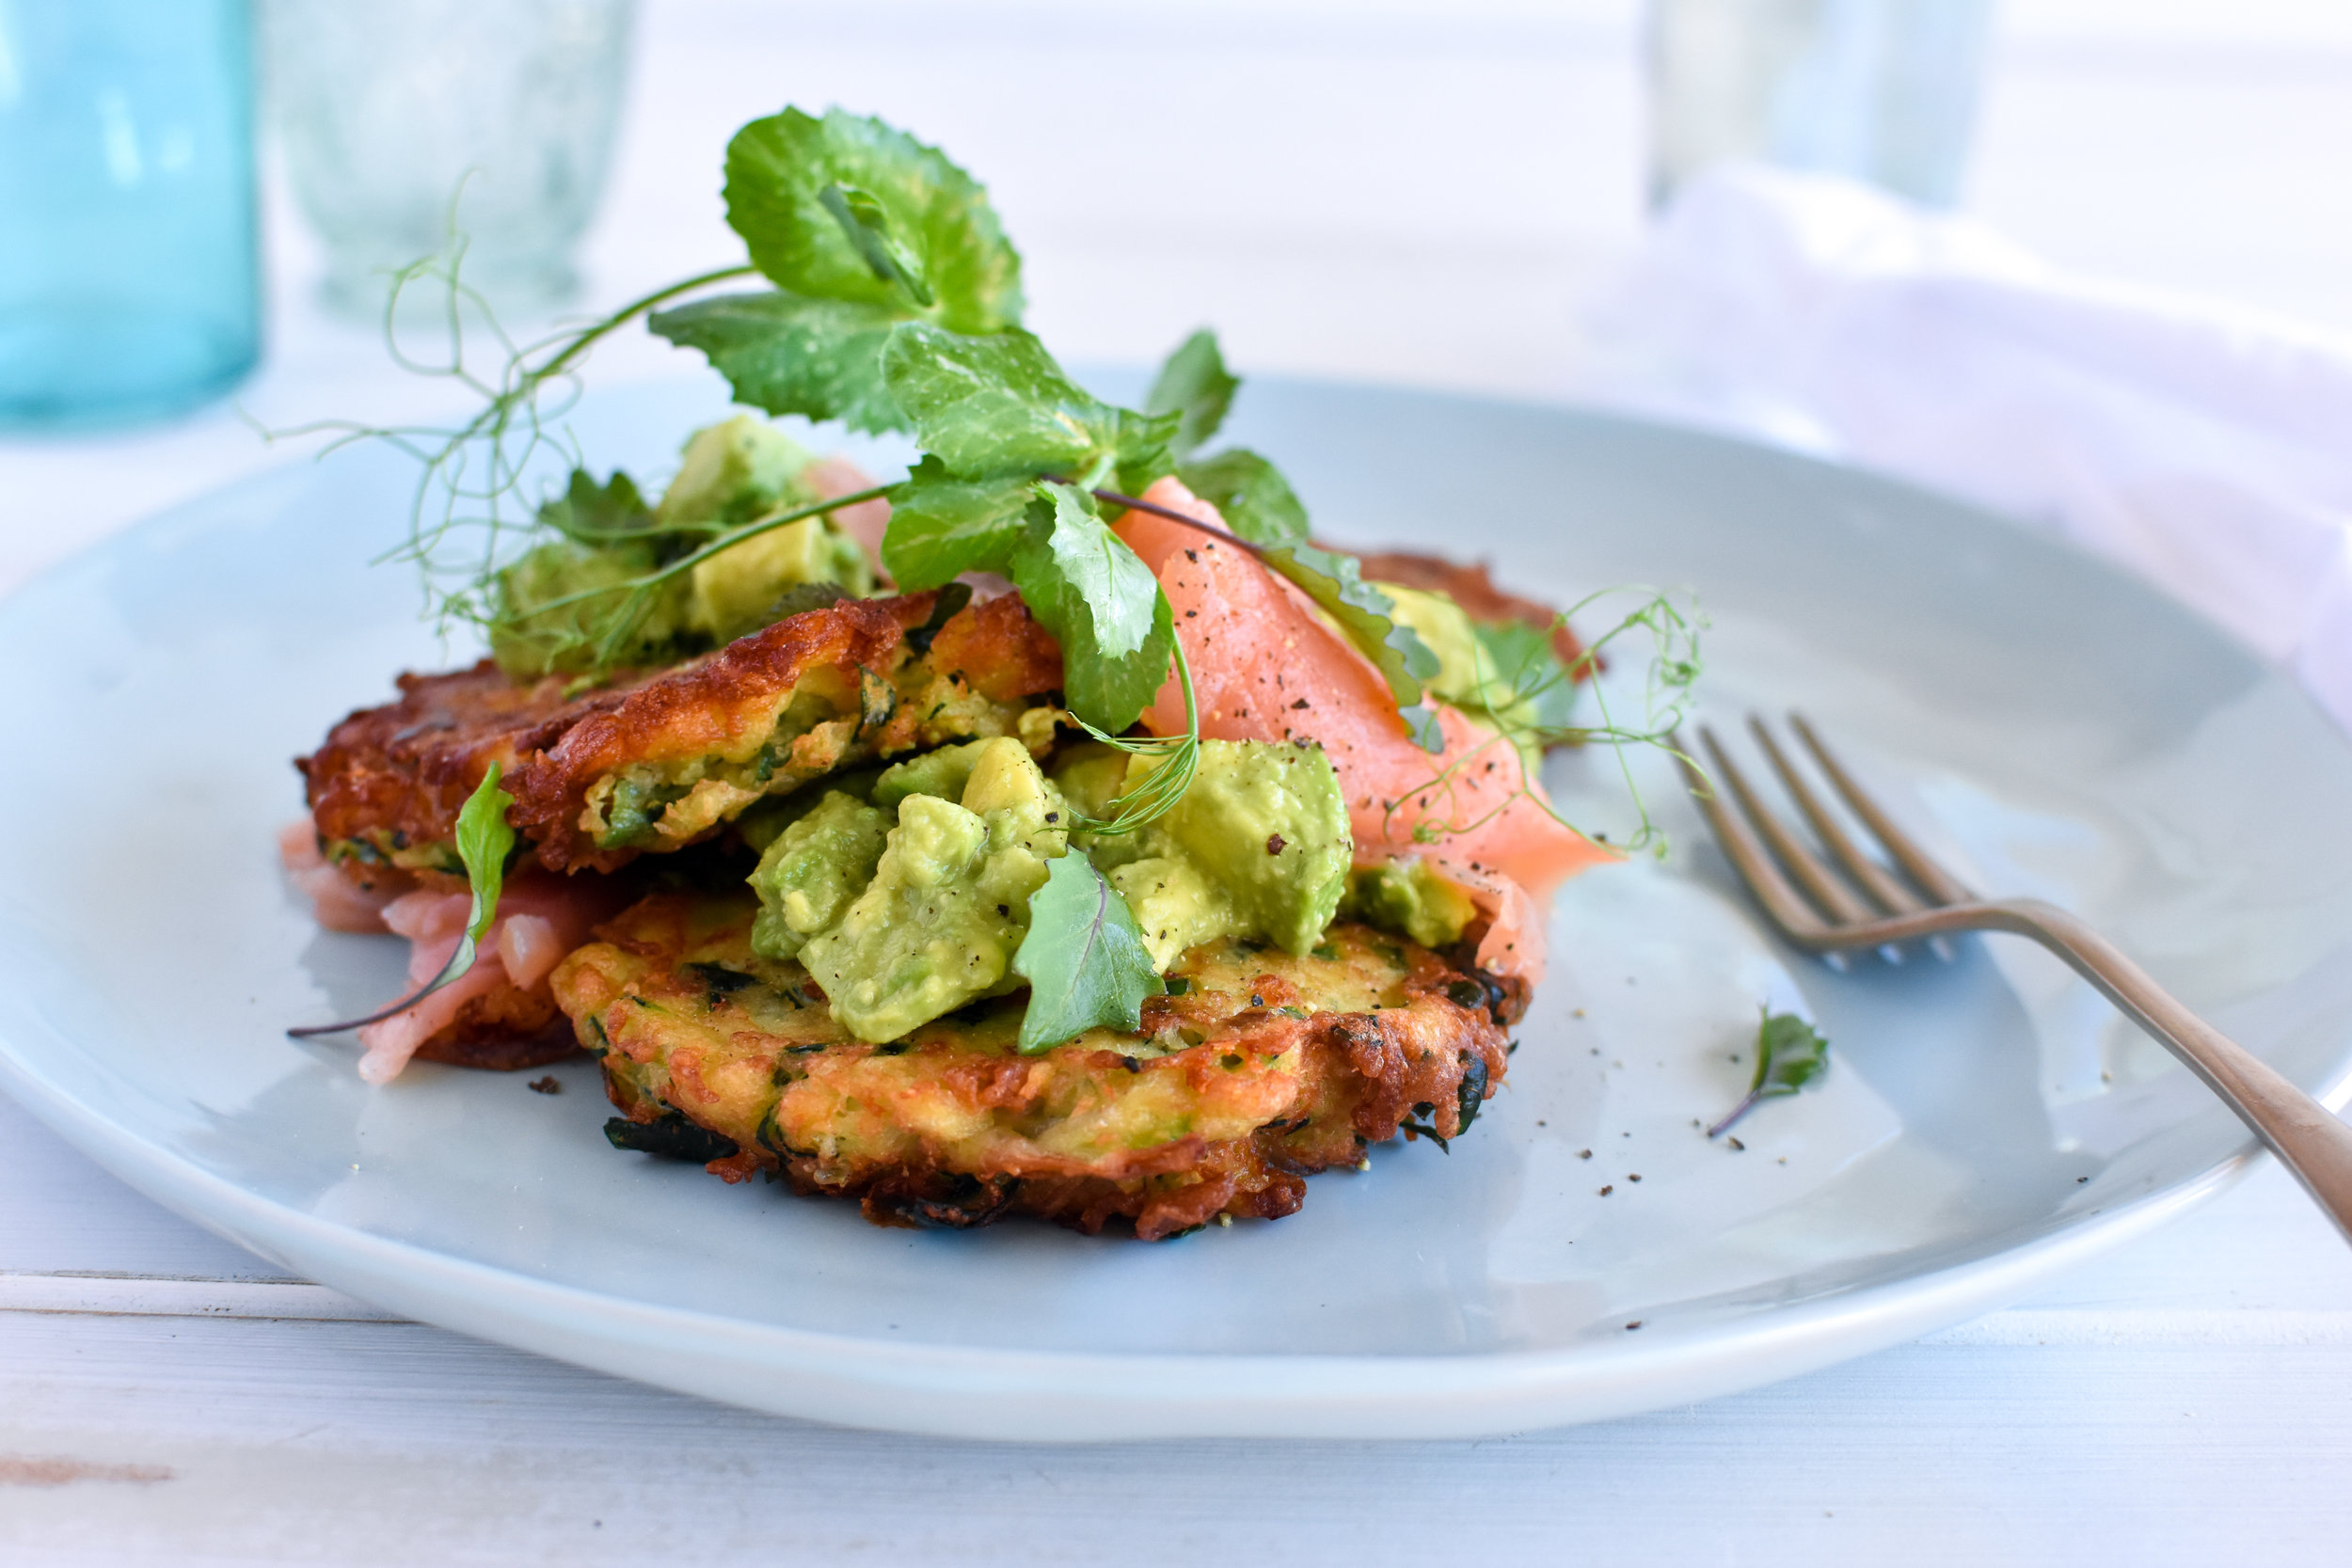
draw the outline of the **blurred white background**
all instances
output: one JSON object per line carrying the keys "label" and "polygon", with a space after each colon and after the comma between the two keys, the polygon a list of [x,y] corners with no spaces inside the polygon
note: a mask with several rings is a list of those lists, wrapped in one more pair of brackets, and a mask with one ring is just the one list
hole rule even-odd
{"label": "blurred white background", "polygon": [[[1032,324],[1067,360],[1155,357],[1196,325],[1215,324],[1242,369],[1557,397],[1574,385],[1581,313],[1629,254],[1645,222],[1640,0],[644,0],[612,188],[583,248],[583,310],[740,255],[721,219],[720,156],[735,127],[789,103],[880,113],[941,144],[986,181],[1027,261]],[[2325,0],[2000,0],[1976,155],[1962,204],[2064,266],[2191,290],[2352,328],[2352,187],[2335,168],[2352,135],[2352,7]],[[0,465],[20,499],[15,526],[0,530],[0,588],[93,536],[286,453],[262,448],[226,406],[176,424],[125,436],[0,443]],[[324,256],[293,211],[279,159],[265,150],[271,318],[263,368],[239,399],[252,417],[278,427],[330,414],[381,420],[450,410],[451,389],[394,372],[374,332],[326,316],[316,303]],[[694,373],[699,360],[630,332],[598,355],[599,378]],[[99,451],[127,458],[95,489],[87,467]]]}
{"label": "blurred white background", "polygon": [[[1577,346],[1576,311],[1634,242],[1643,220],[1644,111],[1637,0],[1046,0],[979,5],[939,0],[648,0],[613,191],[587,250],[596,293],[612,298],[727,256],[716,189],[718,150],[738,123],[786,103],[837,103],[894,119],[942,144],[985,179],[1030,262],[1035,326],[1069,358],[1156,356],[1200,321],[1216,322],[1240,363],[1261,369],[1465,386],[1540,395],[1562,387]],[[1978,150],[1963,205],[2063,265],[2192,289],[2352,326],[2352,186],[2338,172],[2352,134],[2352,7],[2323,0],[2000,0]]]}

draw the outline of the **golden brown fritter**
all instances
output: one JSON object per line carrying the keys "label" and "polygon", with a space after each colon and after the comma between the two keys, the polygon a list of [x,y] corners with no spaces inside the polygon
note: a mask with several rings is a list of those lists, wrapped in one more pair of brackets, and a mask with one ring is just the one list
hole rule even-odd
{"label": "golden brown fritter", "polygon": [[1502,1080],[1507,1050],[1491,987],[1426,950],[1364,927],[1342,923],[1306,958],[1230,940],[1192,949],[1170,972],[1171,995],[1148,999],[1138,1033],[1099,1030],[1035,1057],[1014,1050],[1025,996],[977,1005],[881,1046],[857,1040],[837,1025],[803,968],[756,958],[748,942],[756,902],[736,894],[653,895],[624,912],[555,971],[554,992],[588,1048],[603,1054],[618,1145],[697,1157],[732,1181],[767,1169],[804,1193],[856,1196],[876,1223],[969,1226],[1025,1211],[1093,1232],[1124,1218],[1143,1239],[1162,1239],[1224,1215],[1277,1218],[1299,1208],[1308,1174],[1360,1161],[1362,1148],[1400,1132],[1457,1135]]}
{"label": "golden brown fritter", "polygon": [[1025,714],[1061,682],[1059,649],[1013,595],[967,606],[930,629],[939,594],[842,602],[796,614],[715,652],[663,671],[628,673],[577,696],[561,675],[516,685],[488,661],[456,673],[400,677],[401,700],[344,719],[315,754],[298,761],[320,837],[330,859],[432,879],[463,874],[451,842],[458,811],[495,761],[516,801],[509,818],[550,870],[612,869],[644,852],[677,849],[712,836],[747,805],[842,767],[949,741],[1018,732]]}

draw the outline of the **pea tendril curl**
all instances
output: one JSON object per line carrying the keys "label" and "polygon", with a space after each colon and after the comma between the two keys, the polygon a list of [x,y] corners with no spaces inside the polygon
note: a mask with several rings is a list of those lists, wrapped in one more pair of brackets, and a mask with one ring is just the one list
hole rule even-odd
{"label": "pea tendril curl", "polygon": [[[1639,595],[1639,602],[1566,666],[1547,658],[1531,658],[1507,674],[1494,665],[1484,647],[1477,650],[1482,689],[1508,693],[1478,717],[1491,734],[1425,781],[1386,803],[1384,832],[1393,839],[1395,814],[1408,800],[1425,805],[1434,794],[1450,809],[1422,816],[1410,832],[1414,842],[1433,843],[1444,836],[1473,832],[1503,814],[1516,800],[1529,799],[1563,826],[1590,841],[1598,842],[1523,783],[1498,804],[1469,817],[1457,809],[1459,781],[1496,747],[1508,745],[1529,759],[1556,745],[1609,744],[1639,820],[1635,832],[1614,847],[1665,858],[1669,846],[1666,833],[1653,819],[1631,768],[1629,749],[1649,746],[1695,768],[1699,766],[1677,746],[1676,734],[1687,714],[1703,668],[1698,641],[1708,623],[1689,596],[1632,585],[1601,590],[1584,596],[1541,629],[1547,639],[1590,607],[1611,597]],[[1647,631],[1651,644],[1639,726],[1618,721],[1600,673],[1604,649],[1637,631]],[[1591,725],[1548,724],[1518,716],[1539,709],[1542,700],[1587,677],[1600,722]]]}
{"label": "pea tendril curl", "polygon": [[[683,296],[755,273],[748,264],[711,270],[647,293],[595,321],[520,344],[502,327],[487,299],[462,277],[468,239],[453,230],[442,251],[392,272],[381,325],[388,354],[403,371],[453,383],[482,400],[480,410],[459,426],[378,425],[345,420],[319,420],[281,430],[256,426],[267,441],[330,434],[321,456],[359,441],[379,441],[417,460],[420,469],[410,502],[407,538],[376,558],[376,564],[402,561],[418,566],[428,615],[445,637],[455,623],[488,630],[502,617],[496,581],[516,541],[552,525],[522,486],[539,461],[552,454],[571,468],[583,467],[578,444],[561,423],[582,396],[581,365],[595,346],[618,329]],[[628,595],[596,642],[596,663],[608,666],[644,614],[655,590],[699,561],[767,530],[871,499],[880,489],[833,499],[790,516],[771,515],[732,526],[703,521],[614,530],[575,524],[556,531],[582,544],[702,539],[703,546],[640,578],[567,596],[564,604],[619,594]],[[409,351],[399,331],[404,301],[432,288],[441,352],[428,359]],[[473,339],[485,333],[501,362],[494,373],[480,369],[469,350]],[[532,606],[533,618],[556,606]]]}

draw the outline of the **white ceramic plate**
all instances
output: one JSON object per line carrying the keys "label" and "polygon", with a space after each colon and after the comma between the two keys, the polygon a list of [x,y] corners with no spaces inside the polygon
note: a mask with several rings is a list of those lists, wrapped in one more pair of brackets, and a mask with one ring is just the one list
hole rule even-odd
{"label": "white ceramic plate", "polygon": [[[381,1092],[358,1082],[348,1043],[288,1041],[285,1024],[357,1013],[399,985],[399,943],[318,932],[275,869],[273,832],[300,809],[290,759],[348,708],[385,700],[394,670],[443,663],[403,570],[365,565],[400,530],[411,473],[380,451],[268,476],[160,516],[0,605],[0,717],[19,807],[0,851],[0,1081],[132,1185],[294,1271],[424,1321],[729,1402],[839,1422],[1012,1438],[1486,1433],[1610,1416],[1721,1394],[1840,1360],[1976,1314],[2215,1192],[2248,1157],[2240,1128],[2190,1078],[2041,953],[2003,939],[1959,943],[1954,960],[1824,968],[1766,938],[1655,759],[1636,766],[1677,852],[1572,882],[1554,911],[1554,965],[1502,1094],[1449,1157],[1428,1144],[1375,1149],[1370,1172],[1317,1178],[1302,1213],[1152,1246],[1023,1224],[956,1235],[870,1228],[853,1210],[611,1150],[592,1067],[562,1067],[563,1094],[422,1064]],[[1333,537],[1481,553],[1515,586],[1561,599],[1617,581],[1691,584],[1709,610],[1708,711],[1802,705],[1965,878],[2075,907],[2225,1029],[2313,1090],[2341,1085],[2352,1026],[2352,751],[2294,689],[2191,615],[2106,569],[2008,524],[1877,480],[1695,435],[1537,407],[1276,382],[1246,391],[1236,436],[1280,457]],[[1836,1047],[1825,1084],[1754,1115],[1736,1152],[1696,1131],[1740,1096],[1758,1006],[1809,1009]],[[649,388],[593,401],[575,426],[597,459],[654,471],[716,401],[705,388]],[[1586,820],[1622,832],[1630,819],[1609,755],[1555,760],[1557,792]]]}

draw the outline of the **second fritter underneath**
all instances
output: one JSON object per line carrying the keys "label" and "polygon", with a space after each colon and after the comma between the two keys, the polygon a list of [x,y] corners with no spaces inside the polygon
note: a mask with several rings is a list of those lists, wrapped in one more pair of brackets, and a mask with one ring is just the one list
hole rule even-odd
{"label": "second fritter underneath", "polygon": [[620,1146],[692,1156],[733,1181],[768,1169],[803,1192],[856,1196],[876,1223],[969,1227],[1025,1211],[1091,1232],[1122,1218],[1145,1240],[1173,1236],[1224,1215],[1275,1218],[1299,1208],[1308,1174],[1359,1162],[1364,1147],[1407,1132],[1457,1136],[1503,1078],[1506,1045],[1496,988],[1424,948],[1359,925],[1341,923],[1305,958],[1232,940],[1200,945],[1169,969],[1169,995],[1147,1000],[1139,1034],[1098,1030],[1036,1056],[1016,1053],[1023,997],[979,1004],[881,1046],[854,1039],[836,1024],[804,969],[755,957],[749,941],[757,904],[747,895],[660,894],[630,908],[556,970],[554,993],[587,1048],[602,1055]]}

